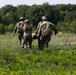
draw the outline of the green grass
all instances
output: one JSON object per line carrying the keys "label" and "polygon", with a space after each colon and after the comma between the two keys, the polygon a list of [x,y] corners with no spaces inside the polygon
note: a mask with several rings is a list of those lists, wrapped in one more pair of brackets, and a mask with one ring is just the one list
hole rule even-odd
{"label": "green grass", "polygon": [[19,42],[17,36],[17,34],[14,38],[12,35],[13,34],[8,33],[4,35],[0,35],[0,75],[76,75],[76,44],[75,42],[76,38],[75,34],[70,34],[56,35],[52,35],[52,39],[49,44],[49,48],[45,48],[44,50],[38,50],[37,44],[37,40],[34,40],[32,44],[32,49],[25,49],[25,48],[23,49],[19,47]]}

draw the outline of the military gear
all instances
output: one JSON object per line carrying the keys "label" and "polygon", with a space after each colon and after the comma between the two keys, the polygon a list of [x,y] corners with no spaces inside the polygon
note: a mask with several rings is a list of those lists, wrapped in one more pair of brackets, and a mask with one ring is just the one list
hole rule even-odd
{"label": "military gear", "polygon": [[21,18],[20,16],[20,20],[24,20],[24,19],[23,15]]}
{"label": "military gear", "polygon": [[23,47],[26,46],[26,47],[30,47],[31,49],[32,39],[32,28],[30,24],[26,24],[26,22],[23,27],[23,36],[22,43],[21,43]]}
{"label": "military gear", "polygon": [[42,16],[42,20],[47,20],[46,16]]}
{"label": "military gear", "polygon": [[24,21],[21,21],[17,23],[14,29],[13,33],[14,35],[17,31],[18,35],[18,38],[20,42],[20,48],[21,46],[21,41],[23,37],[23,29],[22,29],[24,25]]}
{"label": "military gear", "polygon": [[38,43],[39,49],[43,49],[44,47],[48,47],[48,44],[51,39],[52,30],[55,30],[53,31],[57,32],[57,30],[54,24],[48,21],[44,21],[39,24],[41,25],[38,25],[37,32],[38,36],[39,35],[38,39]]}
{"label": "military gear", "polygon": [[37,35],[34,31],[34,33],[32,33],[32,39],[37,39]]}
{"label": "military gear", "polygon": [[25,23],[29,23],[28,18],[26,21],[25,19]]}
{"label": "military gear", "polygon": [[17,23],[14,29],[14,33],[17,31],[19,33],[23,32],[22,28],[23,28],[24,23],[25,22],[21,21]]}

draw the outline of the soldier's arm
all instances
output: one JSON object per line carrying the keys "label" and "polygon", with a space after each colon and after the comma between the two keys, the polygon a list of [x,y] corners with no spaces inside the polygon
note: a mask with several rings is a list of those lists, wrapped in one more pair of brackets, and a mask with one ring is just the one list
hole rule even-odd
{"label": "soldier's arm", "polygon": [[57,30],[56,26],[54,24],[53,27],[54,32],[55,30],[55,35],[56,35],[58,31]]}
{"label": "soldier's arm", "polygon": [[32,33],[32,26],[30,24],[30,30]]}
{"label": "soldier's arm", "polygon": [[14,36],[17,30],[18,22],[14,28],[13,32],[13,36]]}
{"label": "soldier's arm", "polygon": [[53,28],[51,29],[55,31],[55,34],[57,34],[57,30],[56,26],[52,23],[50,21],[50,27]]}
{"label": "soldier's arm", "polygon": [[35,33],[38,34],[38,32],[41,22],[39,22],[39,24],[37,26]]}
{"label": "soldier's arm", "polygon": [[55,31],[55,35],[56,35],[58,31],[57,30],[56,26],[54,26],[53,30]]}

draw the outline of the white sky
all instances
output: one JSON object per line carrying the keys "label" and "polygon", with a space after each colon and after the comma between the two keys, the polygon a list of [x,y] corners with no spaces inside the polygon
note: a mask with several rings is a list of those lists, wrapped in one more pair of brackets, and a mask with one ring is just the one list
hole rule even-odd
{"label": "white sky", "polygon": [[21,5],[22,4],[31,5],[35,4],[39,5],[45,3],[43,2],[48,2],[50,5],[55,4],[70,4],[68,3],[72,4],[76,4],[76,0],[0,0],[0,7],[4,6],[8,4],[10,4],[14,6]]}

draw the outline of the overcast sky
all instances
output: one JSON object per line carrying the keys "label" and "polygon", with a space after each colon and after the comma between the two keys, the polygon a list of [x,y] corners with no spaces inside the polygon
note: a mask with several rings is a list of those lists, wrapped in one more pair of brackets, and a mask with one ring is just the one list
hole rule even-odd
{"label": "overcast sky", "polygon": [[0,8],[8,4],[10,4],[14,6],[21,5],[22,4],[31,5],[35,4],[39,5],[45,3],[43,2],[47,2],[51,5],[56,4],[70,4],[68,3],[72,4],[76,4],[76,0],[0,0]]}

